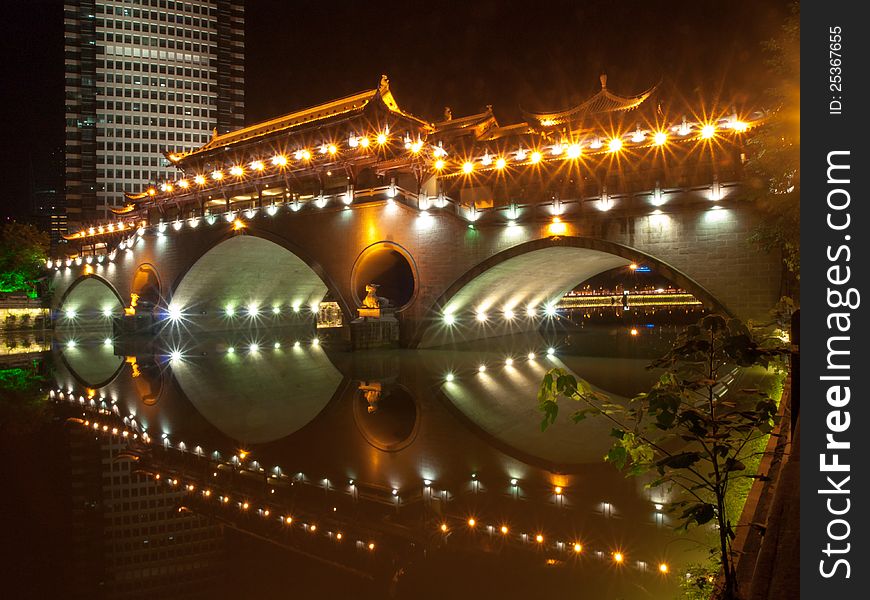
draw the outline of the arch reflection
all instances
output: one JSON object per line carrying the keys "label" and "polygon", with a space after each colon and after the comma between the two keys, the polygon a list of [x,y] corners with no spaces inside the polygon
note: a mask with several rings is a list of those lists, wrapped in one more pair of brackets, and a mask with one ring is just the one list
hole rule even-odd
{"label": "arch reflection", "polygon": [[251,444],[267,443],[291,435],[312,421],[330,401],[344,378],[319,345],[290,343],[278,347],[240,346],[237,352],[234,346],[217,346],[198,355],[171,361],[171,371],[182,392],[202,416],[228,437]]}

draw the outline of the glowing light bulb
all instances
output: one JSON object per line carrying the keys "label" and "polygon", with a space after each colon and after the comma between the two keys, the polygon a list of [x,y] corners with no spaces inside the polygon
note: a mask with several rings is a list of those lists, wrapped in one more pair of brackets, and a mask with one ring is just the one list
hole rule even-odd
{"label": "glowing light bulb", "polygon": [[509,533],[509,529],[506,525],[502,525],[500,528],[500,530],[503,535],[507,535]]}
{"label": "glowing light bulb", "polygon": [[189,187],[189,183],[186,179],[182,179],[177,182],[178,186],[183,189],[187,189]]}
{"label": "glowing light bulb", "polygon": [[472,517],[473,518],[469,518],[467,522],[469,527],[473,527],[472,528],[476,526],[476,519]]}
{"label": "glowing light bulb", "polygon": [[445,381],[449,382],[453,382],[455,378],[455,375],[452,373],[447,373],[445,377]]}
{"label": "glowing light bulb", "polygon": [[608,143],[608,150],[611,152],[617,152],[622,149],[623,143],[620,138],[612,138]]}
{"label": "glowing light bulb", "polygon": [[212,178],[217,181],[223,180],[224,176],[224,175],[222,171],[218,170],[217,170],[212,173]]}
{"label": "glowing light bulb", "polygon": [[504,169],[506,165],[506,161],[504,158],[500,157],[496,159],[495,163],[496,169],[500,170]]}
{"label": "glowing light bulb", "polygon": [[448,325],[453,325],[456,321],[455,315],[451,313],[446,313],[443,317],[444,323]]}
{"label": "glowing light bulb", "polygon": [[654,143],[656,146],[660,146],[664,145],[667,141],[667,132],[659,131],[654,134]]}
{"label": "glowing light bulb", "polygon": [[336,145],[334,144],[329,144],[327,147],[327,151],[330,155],[334,155],[337,153],[338,149]]}
{"label": "glowing light bulb", "polygon": [[435,169],[440,171],[441,170],[445,167],[445,161],[441,159],[435,161],[434,166]]}
{"label": "glowing light bulb", "polygon": [[659,566],[659,571],[663,574],[667,574],[669,571],[669,566],[665,563],[661,563]]}
{"label": "glowing light bulb", "polygon": [[702,127],[701,134],[701,139],[711,139],[715,134],[715,126],[711,124],[707,124]]}
{"label": "glowing light bulb", "polygon": [[487,321],[487,317],[488,318],[486,313],[482,311],[478,311],[476,314],[476,320],[480,322],[484,322]]}
{"label": "glowing light bulb", "polygon": [[262,171],[266,168],[263,162],[258,160],[254,160],[250,165],[252,170],[257,171]]}
{"label": "glowing light bulb", "polygon": [[615,563],[621,564],[624,560],[624,556],[620,551],[619,553],[618,551],[613,553],[613,559]]}
{"label": "glowing light bulb", "polygon": [[580,543],[576,543],[573,545],[573,549],[575,553],[581,553],[583,548],[581,544]]}
{"label": "glowing light bulb", "polygon": [[530,158],[530,162],[533,164],[539,163],[542,159],[542,156],[540,152],[536,151],[535,151],[531,153]]}
{"label": "glowing light bulb", "polygon": [[386,144],[388,139],[386,133],[382,133],[384,132],[378,134],[376,138],[376,142],[380,145],[382,145]]}
{"label": "glowing light bulb", "polygon": [[241,166],[237,165],[233,165],[230,170],[230,174],[236,177],[240,177],[244,175],[244,170]]}
{"label": "glowing light bulb", "polygon": [[199,175],[195,176],[194,180],[197,185],[204,185],[206,182],[206,178],[202,175]]}
{"label": "glowing light bulb", "polygon": [[465,174],[469,174],[473,171],[474,167],[473,163],[471,162],[465,162],[462,167],[462,169]]}
{"label": "glowing light bulb", "polygon": [[515,316],[514,310],[510,309],[505,309],[503,313],[505,319],[513,319]]}
{"label": "glowing light bulb", "polygon": [[572,144],[568,146],[567,153],[568,158],[575,159],[580,157],[582,153],[582,147],[578,144]]}
{"label": "glowing light bulb", "polygon": [[556,236],[565,234],[567,230],[567,225],[558,217],[553,217],[552,222],[548,226],[548,230],[550,234]]}

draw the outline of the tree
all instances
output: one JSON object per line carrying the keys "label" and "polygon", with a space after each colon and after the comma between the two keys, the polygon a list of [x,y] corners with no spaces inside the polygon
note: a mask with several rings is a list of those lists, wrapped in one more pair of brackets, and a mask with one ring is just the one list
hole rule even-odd
{"label": "tree", "polygon": [[768,366],[787,351],[782,348],[767,348],[755,341],[748,328],[736,319],[729,320],[717,315],[708,315],[684,331],[667,354],[649,366],[666,370],[651,390],[634,398],[627,407],[613,402],[605,395],[592,389],[588,383],[556,368],[545,374],[538,396],[539,408],[543,413],[542,429],[546,429],[558,417],[560,397],[570,398],[582,405],[570,416],[575,423],[591,417],[610,420],[614,441],[604,459],[630,475],[655,473],[649,487],[665,486],[682,491],[681,499],[671,505],[683,528],[715,521],[718,528],[718,554],[723,570],[723,599],[736,599],[735,567],[730,545],[735,535],[728,514],[728,489],[737,479],[761,477],[746,471],[745,461],[757,451],[753,442],[773,431],[778,408],[775,401],[757,389],[727,390],[726,378],[735,367]]}
{"label": "tree", "polygon": [[49,243],[48,235],[29,225],[12,222],[3,225],[0,229],[0,291],[5,293],[24,292],[32,296],[36,296],[36,282],[42,274],[43,266],[46,260]]}
{"label": "tree", "polygon": [[800,25],[799,3],[793,3],[791,12],[778,36],[765,44],[771,86],[765,91],[764,100],[770,110],[765,124],[749,139],[750,160],[748,165],[750,177],[750,189],[754,191],[756,203],[765,215],[764,223],[754,232],[752,239],[767,251],[779,250],[782,256],[786,286],[786,295],[796,296],[798,291],[796,283],[800,277]]}
{"label": "tree", "polygon": [[27,367],[0,368],[0,436],[18,436],[26,434],[36,429],[46,420],[47,412],[47,395],[43,390],[44,378],[40,373],[39,366],[35,363]]}

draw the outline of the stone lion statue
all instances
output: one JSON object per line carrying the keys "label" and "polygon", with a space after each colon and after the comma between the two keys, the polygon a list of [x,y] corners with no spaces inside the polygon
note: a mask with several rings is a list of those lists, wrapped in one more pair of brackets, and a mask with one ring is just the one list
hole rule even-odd
{"label": "stone lion statue", "polygon": [[367,294],[363,301],[363,307],[372,309],[381,307],[380,299],[376,295],[377,290],[378,286],[375,284],[367,284],[365,287]]}

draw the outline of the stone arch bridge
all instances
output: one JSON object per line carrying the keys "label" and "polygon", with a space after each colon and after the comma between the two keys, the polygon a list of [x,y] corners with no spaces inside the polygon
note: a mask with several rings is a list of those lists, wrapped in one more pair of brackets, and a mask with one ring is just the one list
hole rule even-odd
{"label": "stone arch bridge", "polygon": [[733,199],[711,203],[704,190],[676,193],[668,202],[667,212],[651,208],[648,197],[625,199],[622,210],[602,212],[591,202],[562,202],[562,216],[553,219],[550,205],[516,208],[520,215],[507,215],[505,210],[483,211],[473,223],[452,203],[422,211],[403,195],[346,207],[338,205],[293,207],[284,205],[160,223],[133,230],[115,249],[101,257],[85,256],[54,266],[52,303],[59,320],[115,317],[130,305],[132,293],[164,317],[181,316],[191,328],[218,329],[249,325],[252,318],[270,323],[305,319],[324,298],[338,302],[346,324],[360,305],[366,282],[379,283],[379,293],[396,303],[402,343],[411,346],[439,345],[452,339],[478,338],[528,326],[545,317],[545,307],[590,277],[607,270],[637,264],[647,265],[697,296],[709,308],[744,318],[762,318],[779,298],[779,257],[762,253],[747,240],[759,218],[749,202],[739,200],[739,187],[731,188]]}
{"label": "stone arch bridge", "polygon": [[703,121],[664,115],[661,104],[649,103],[655,87],[635,96],[617,96],[601,77],[601,90],[576,107],[548,113],[524,113],[525,122],[501,126],[490,108],[479,114],[431,123],[400,110],[384,75],[378,87],[215,137],[199,149],[165,156],[178,170],[178,178],[127,196],[125,206],[114,209],[119,221],[86,228],[70,236],[71,254],[51,262],[54,309],[62,322],[108,319],[123,312],[153,314],[189,328],[217,329],[309,319],[324,298],[338,303],[346,324],[355,317],[367,283],[381,284],[378,293],[396,305],[401,343],[415,348],[535,327],[562,295],[595,274],[634,263],[647,265],[694,294],[710,308],[744,318],[762,318],[780,297],[780,257],[762,253],[747,240],[760,219],[742,186],[746,131],[763,123],[763,113],[744,120],[736,114]]}

